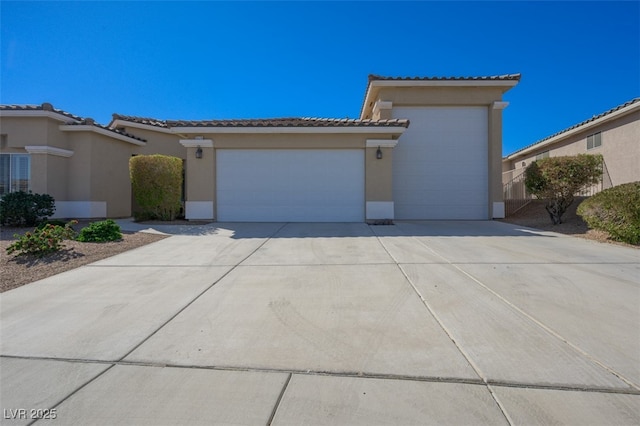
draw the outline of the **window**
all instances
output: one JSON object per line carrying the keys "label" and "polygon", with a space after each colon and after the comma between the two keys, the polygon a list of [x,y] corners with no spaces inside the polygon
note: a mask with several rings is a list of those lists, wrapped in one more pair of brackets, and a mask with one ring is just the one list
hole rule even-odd
{"label": "window", "polygon": [[587,137],[587,150],[591,150],[591,149],[599,147],[602,145],[602,141],[601,132],[599,132],[594,134]]}
{"label": "window", "polygon": [[537,154],[535,159],[538,160],[540,160],[544,158],[548,158],[549,156],[549,152],[548,150],[538,154]]}
{"label": "window", "polygon": [[27,154],[0,154],[0,195],[4,195],[6,193],[20,191],[28,191],[30,188],[30,156]]}

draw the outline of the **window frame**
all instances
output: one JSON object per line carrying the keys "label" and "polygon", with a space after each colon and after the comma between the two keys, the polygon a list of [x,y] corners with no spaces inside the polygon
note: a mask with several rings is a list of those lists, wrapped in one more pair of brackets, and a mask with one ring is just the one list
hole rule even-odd
{"label": "window frame", "polygon": [[595,133],[587,136],[587,142],[586,146],[588,151],[594,149],[598,148],[602,146],[602,132],[597,132]]}
{"label": "window frame", "polygon": [[[14,192],[23,191],[27,192],[31,190],[31,154],[13,153],[1,153],[0,158],[8,158],[8,171],[3,170],[0,174],[0,195]],[[21,173],[19,160],[26,159],[26,173]],[[20,185],[20,181],[26,181],[26,185]],[[0,160],[0,163],[4,163],[4,160]],[[8,178],[7,182],[4,178]]]}

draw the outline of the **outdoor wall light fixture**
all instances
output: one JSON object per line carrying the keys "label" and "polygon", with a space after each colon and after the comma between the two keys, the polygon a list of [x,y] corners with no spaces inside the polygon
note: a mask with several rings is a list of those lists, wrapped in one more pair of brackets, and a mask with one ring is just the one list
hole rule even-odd
{"label": "outdoor wall light fixture", "polygon": [[198,146],[195,152],[195,158],[197,159],[201,159],[203,155],[203,151],[201,147],[199,146]]}
{"label": "outdoor wall light fixture", "polygon": [[383,156],[380,146],[377,149],[376,154],[376,158],[378,159],[382,159],[383,157]]}

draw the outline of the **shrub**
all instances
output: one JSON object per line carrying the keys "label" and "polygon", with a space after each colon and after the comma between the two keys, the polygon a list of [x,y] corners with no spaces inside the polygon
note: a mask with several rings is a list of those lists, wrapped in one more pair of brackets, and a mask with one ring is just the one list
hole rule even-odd
{"label": "shrub", "polygon": [[78,241],[85,242],[101,242],[116,241],[122,239],[122,235],[120,226],[110,219],[91,223],[86,227],[82,228],[77,238]]}
{"label": "shrub", "polygon": [[181,158],[159,155],[141,155],[130,158],[129,166],[134,197],[142,211],[134,212],[135,219],[140,220],[154,219],[165,220],[171,220],[175,219],[181,208],[182,182],[182,162]]}
{"label": "shrub", "polygon": [[562,216],[574,200],[574,196],[582,190],[601,181],[602,173],[602,155],[581,154],[576,156],[550,157],[535,161],[529,165],[525,171],[525,187],[536,197],[547,201],[545,207],[554,225],[562,223]]}
{"label": "shrub", "polygon": [[72,239],[76,236],[72,226],[78,222],[72,220],[64,226],[50,224],[37,228],[32,232],[28,232],[21,236],[17,234],[13,236],[19,239],[6,248],[8,255],[18,251],[18,255],[34,255],[38,257],[60,250],[64,245],[61,243],[66,239]]}
{"label": "shrub", "polygon": [[636,245],[640,244],[640,181],[617,186],[603,191],[585,200],[578,206],[577,214],[583,218],[590,228],[602,230],[608,232],[612,239]]}
{"label": "shrub", "polygon": [[44,228],[45,226],[50,224],[52,225],[64,227],[67,223],[65,221],[53,219],[54,220],[48,219],[39,223],[37,226],[38,229]]}
{"label": "shrub", "polygon": [[0,221],[3,225],[20,226],[33,226],[40,221],[50,217],[55,212],[55,202],[54,198],[47,194],[35,194],[30,192],[18,191],[5,194],[0,200]]}

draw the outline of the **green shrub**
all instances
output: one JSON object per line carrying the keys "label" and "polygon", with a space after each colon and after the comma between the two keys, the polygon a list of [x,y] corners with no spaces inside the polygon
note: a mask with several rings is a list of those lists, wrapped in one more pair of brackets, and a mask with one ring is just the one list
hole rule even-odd
{"label": "green shrub", "polygon": [[181,210],[182,182],[183,178],[182,169],[182,158],[159,155],[139,155],[131,158],[129,164],[133,193],[140,210],[134,213],[135,219],[140,220],[156,219],[163,220],[174,220]]}
{"label": "green shrub", "polygon": [[574,196],[582,190],[601,181],[602,173],[602,155],[595,155],[582,154],[575,156],[550,157],[535,161],[529,165],[525,171],[525,185],[529,192],[538,198],[547,200],[545,207],[554,225],[562,223],[562,216],[573,202]]}
{"label": "green shrub", "polygon": [[21,236],[17,234],[13,235],[17,240],[6,248],[7,254],[11,254],[15,252],[19,255],[34,255],[38,257],[60,250],[64,245],[61,243],[66,239],[73,239],[75,236],[75,232],[72,227],[77,221],[71,221],[64,226],[60,226],[48,224],[40,228],[36,228],[33,232],[28,232]]}
{"label": "green shrub", "polygon": [[4,194],[0,200],[0,222],[2,225],[21,226],[33,226],[37,223],[53,215],[55,208],[55,202],[54,198],[47,194],[35,194],[30,192],[18,191]]}
{"label": "green shrub", "polygon": [[101,242],[116,241],[122,239],[122,234],[119,225],[109,218],[107,220],[91,223],[86,227],[82,228],[77,239],[78,241],[85,242]]}
{"label": "green shrub", "polygon": [[50,224],[52,225],[64,227],[67,223],[65,221],[53,219],[48,219],[39,223],[37,226],[38,229],[41,229]]}
{"label": "green shrub", "polygon": [[640,244],[640,181],[617,186],[603,191],[585,200],[578,206],[577,213],[587,223],[590,228],[602,230],[608,232],[612,239],[636,245]]}

